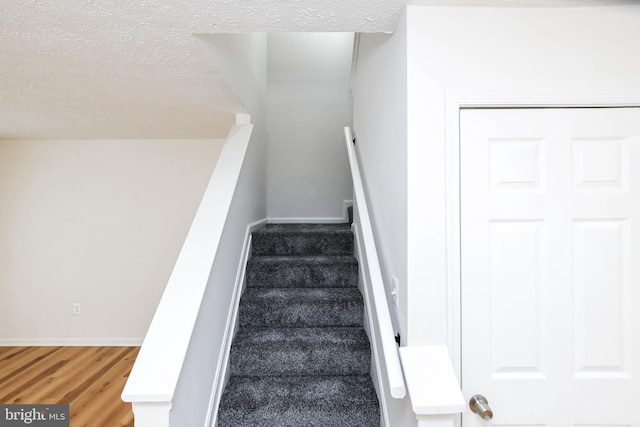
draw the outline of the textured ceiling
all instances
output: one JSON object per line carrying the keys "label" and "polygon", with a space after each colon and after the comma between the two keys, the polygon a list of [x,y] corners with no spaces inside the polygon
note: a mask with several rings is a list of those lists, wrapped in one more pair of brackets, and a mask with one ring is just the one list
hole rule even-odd
{"label": "textured ceiling", "polygon": [[242,106],[208,60],[193,33],[269,31],[392,31],[405,1],[401,0],[145,0],[133,2],[129,0],[5,0],[0,3],[0,138],[84,139],[89,138],[179,138],[224,137]]}
{"label": "textured ceiling", "polygon": [[637,4],[639,0],[410,0],[408,3],[429,6],[466,7],[517,7],[521,8],[532,7],[542,7],[546,8],[563,7],[607,6],[616,5],[624,5]]}
{"label": "textured ceiling", "polygon": [[[406,0],[140,0],[5,0],[0,3],[0,139],[25,138],[43,139],[192,138],[224,137],[237,112],[243,111],[239,101],[208,60],[194,34],[234,32],[332,31],[359,32],[393,31]],[[470,0],[473,5],[544,5],[557,4],[556,0]],[[469,5],[467,0],[416,0],[416,4],[445,5]],[[558,0],[564,4],[600,4],[606,0]]]}

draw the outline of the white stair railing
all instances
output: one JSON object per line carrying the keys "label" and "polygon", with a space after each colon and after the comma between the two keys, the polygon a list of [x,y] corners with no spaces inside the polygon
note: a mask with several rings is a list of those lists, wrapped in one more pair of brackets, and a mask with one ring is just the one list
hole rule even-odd
{"label": "white stair railing", "polygon": [[365,194],[357,159],[353,144],[353,138],[349,127],[345,127],[344,131],[354,190],[354,216],[358,217],[362,235],[364,253],[366,257],[373,303],[378,321],[377,325],[381,339],[381,348],[391,395],[393,398],[400,399],[404,398],[406,394],[406,388],[401,364],[392,324],[379,262]]}
{"label": "white stair railing", "polygon": [[[234,238],[234,230],[244,231],[248,223],[254,220],[252,209],[246,209],[246,202],[255,195],[238,189],[254,125],[234,125],[228,136],[192,224],[121,397],[126,402],[132,402],[136,427],[164,427],[187,425],[184,419],[205,419],[215,377],[215,360],[206,359],[209,353],[217,354],[207,348],[224,327],[228,305],[233,301],[231,286],[220,287],[211,298],[207,298],[207,287],[217,285],[210,283],[216,269],[215,259],[222,258],[232,271],[241,253],[224,246],[224,231]],[[218,315],[215,321],[198,328],[198,320],[205,312]],[[236,200],[245,204],[242,215],[231,212]],[[211,300],[222,307],[211,307]],[[229,218],[233,218],[232,224],[240,223],[231,227]],[[208,370],[201,369],[205,364]]]}
{"label": "white stair railing", "polygon": [[366,259],[374,310],[376,311],[377,325],[381,339],[381,345],[391,396],[397,399],[404,398],[408,391],[412,408],[418,422],[418,427],[454,427],[460,414],[465,408],[464,398],[445,345],[415,346],[396,347],[389,309],[377,254],[375,242],[363,186],[350,128],[345,126],[344,131],[354,187],[354,218],[357,214]]}

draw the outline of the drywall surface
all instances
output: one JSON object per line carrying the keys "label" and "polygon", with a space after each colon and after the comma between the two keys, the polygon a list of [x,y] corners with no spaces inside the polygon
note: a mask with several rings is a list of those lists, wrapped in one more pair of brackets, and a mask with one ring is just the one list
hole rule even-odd
{"label": "drywall surface", "polygon": [[[378,34],[361,34],[360,39],[357,67],[353,83],[353,124],[356,141],[355,149],[358,155],[373,227],[387,298],[391,302],[392,276],[398,278],[397,305],[389,304],[397,331],[405,341],[407,326],[407,215],[407,136],[406,132],[407,108],[406,21],[403,16],[394,35]],[[399,425],[416,425],[409,398],[397,400],[390,397],[384,376],[382,380],[384,397],[389,418]]]}
{"label": "drywall surface", "polygon": [[399,282],[398,297],[398,307],[391,306],[397,320],[398,331],[403,337],[406,330],[406,173],[407,169],[406,148],[406,84],[406,34],[400,27],[394,35],[377,34],[361,35],[357,70],[354,81],[354,135],[372,218],[386,289],[391,291],[391,276],[396,276]]}
{"label": "drywall surface", "polygon": [[212,64],[216,68],[232,90],[242,103],[245,111],[258,114],[256,110],[262,111],[265,107],[265,101],[267,81],[267,33],[219,33],[217,34],[203,34],[197,35],[207,56]]}
{"label": "drywall surface", "polygon": [[[1,344],[139,344],[143,338],[174,264],[219,154],[223,140],[70,140],[48,141],[0,141],[0,339]],[[81,303],[82,313],[74,315],[71,308],[74,303]]]}
{"label": "drywall surface", "polygon": [[268,129],[267,173],[268,218],[328,218],[339,219],[344,217],[343,201],[352,199],[347,156],[343,140],[343,127],[351,124],[351,101],[349,91],[353,35],[348,33],[283,33],[268,35],[268,80],[267,111]]}
{"label": "drywall surface", "polygon": [[414,6],[407,7],[408,118],[407,139],[408,271],[408,326],[407,341],[412,345],[445,343],[450,338],[452,313],[448,312],[451,278],[447,274],[447,266],[456,260],[447,257],[448,243],[447,228],[452,217],[447,207],[447,175],[450,171],[446,127],[453,113],[447,106],[447,97],[454,91],[486,91],[498,94],[543,92],[549,94],[582,91],[588,92],[612,90],[638,91],[640,87],[640,52],[636,46],[640,36],[640,6],[583,7],[567,8],[454,8]]}

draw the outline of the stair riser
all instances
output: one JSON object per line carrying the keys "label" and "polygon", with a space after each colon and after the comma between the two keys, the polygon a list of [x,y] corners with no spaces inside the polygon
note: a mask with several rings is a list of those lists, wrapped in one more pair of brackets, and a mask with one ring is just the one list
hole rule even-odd
{"label": "stair riser", "polygon": [[280,376],[328,375],[367,375],[370,371],[370,353],[368,349],[336,349],[329,354],[318,349],[308,349],[302,348],[265,351],[259,357],[255,357],[250,354],[231,351],[231,375],[257,377]]}
{"label": "stair riser", "polygon": [[252,239],[252,255],[256,256],[263,255],[295,255],[306,256],[329,255],[346,255],[353,254],[354,248],[352,233],[312,232],[298,233],[292,232],[290,233],[266,234],[254,233]]}
{"label": "stair riser", "polygon": [[232,377],[228,385],[222,403],[218,426],[253,427],[263,425],[268,420],[270,425],[305,426],[375,426],[379,424],[379,412],[376,395],[369,375],[363,376],[297,377],[270,377],[264,378]]}
{"label": "stair riser", "polygon": [[269,414],[262,411],[253,414],[235,410],[228,411],[218,420],[218,427],[259,427],[282,426],[314,426],[337,427],[375,427],[380,425],[378,408],[374,405],[363,408],[355,408],[337,411],[322,411],[305,408],[301,409],[292,407]]}
{"label": "stair riser", "polygon": [[369,404],[377,398],[369,375],[355,376],[279,377],[258,378],[254,377],[232,377],[228,385],[227,396],[233,399],[247,397],[247,407],[243,408],[269,405],[274,406],[295,399],[299,407],[332,410],[341,410]]}
{"label": "stair riser", "polygon": [[230,360],[231,375],[244,376],[273,376],[277,375],[292,376],[317,375],[363,375],[370,372],[370,351],[368,339],[362,328],[279,328],[241,329],[235,339],[231,349]]}
{"label": "stair riser", "polygon": [[275,262],[260,257],[256,257],[249,260],[247,267],[246,278],[248,287],[275,287],[282,288],[305,287],[357,287],[358,279],[358,265],[355,259],[349,262],[331,263],[331,259],[325,262],[304,261],[306,260]]}
{"label": "stair riser", "polygon": [[323,304],[315,302],[290,304],[286,302],[276,304],[266,307],[258,302],[245,302],[240,304],[239,311],[240,327],[299,327],[362,326],[363,318],[363,306],[361,300],[360,303],[347,303],[339,305],[332,303]]}

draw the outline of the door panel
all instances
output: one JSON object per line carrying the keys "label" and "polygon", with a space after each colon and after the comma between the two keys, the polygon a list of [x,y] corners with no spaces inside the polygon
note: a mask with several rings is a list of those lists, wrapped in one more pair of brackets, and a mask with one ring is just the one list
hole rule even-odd
{"label": "door panel", "polygon": [[640,412],[633,403],[640,398],[640,273],[640,108],[610,108],[606,109],[536,109],[462,110],[461,115],[461,228],[462,388],[468,400],[474,393],[486,396],[495,416],[489,423],[468,411],[463,415],[463,427],[491,425],[508,426],[629,426],[640,427]]}

